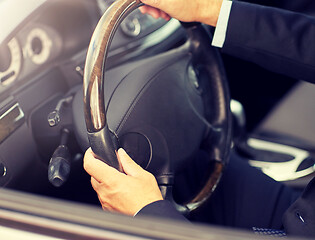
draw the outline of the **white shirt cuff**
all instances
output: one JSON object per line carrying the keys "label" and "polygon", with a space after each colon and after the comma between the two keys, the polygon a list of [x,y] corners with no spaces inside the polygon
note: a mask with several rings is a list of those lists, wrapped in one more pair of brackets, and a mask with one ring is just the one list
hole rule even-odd
{"label": "white shirt cuff", "polygon": [[227,27],[231,9],[232,3],[232,1],[228,0],[223,0],[219,15],[213,38],[212,42],[212,46],[218,47],[222,48],[225,40],[226,36]]}

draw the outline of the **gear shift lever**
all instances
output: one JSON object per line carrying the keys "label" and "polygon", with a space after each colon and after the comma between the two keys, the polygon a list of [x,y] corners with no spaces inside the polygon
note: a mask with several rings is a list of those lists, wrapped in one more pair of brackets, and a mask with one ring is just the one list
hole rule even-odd
{"label": "gear shift lever", "polygon": [[52,185],[56,187],[59,187],[64,184],[67,180],[69,176],[71,167],[71,156],[68,148],[66,145],[70,131],[68,129],[64,128],[61,133],[61,139],[60,144],[54,152],[50,160],[48,167],[48,178]]}

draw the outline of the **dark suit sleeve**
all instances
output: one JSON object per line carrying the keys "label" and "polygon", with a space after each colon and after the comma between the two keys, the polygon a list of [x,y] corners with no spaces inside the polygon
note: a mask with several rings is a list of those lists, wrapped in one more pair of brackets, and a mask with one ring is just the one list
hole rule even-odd
{"label": "dark suit sleeve", "polygon": [[275,7],[295,12],[298,12],[310,15],[314,15],[315,11],[315,1],[311,0],[287,1],[289,0],[242,0],[236,0],[238,1],[252,3],[261,5],[266,6]]}
{"label": "dark suit sleeve", "polygon": [[283,219],[283,224],[286,232],[291,235],[295,235],[315,238],[315,178],[313,178],[311,182],[308,184],[303,193],[289,208],[285,213]]}
{"label": "dark suit sleeve", "polygon": [[222,50],[223,52],[255,63],[269,70],[295,78],[304,80],[315,83],[315,18],[305,15],[275,8],[261,6],[259,5],[241,2],[233,2],[229,19],[226,37]]}
{"label": "dark suit sleeve", "polygon": [[166,200],[160,200],[162,201],[157,201],[150,204],[141,209],[136,215],[136,216],[147,215],[158,217],[168,218],[176,220],[184,221],[188,222],[188,220],[181,214],[176,210],[173,204]]}

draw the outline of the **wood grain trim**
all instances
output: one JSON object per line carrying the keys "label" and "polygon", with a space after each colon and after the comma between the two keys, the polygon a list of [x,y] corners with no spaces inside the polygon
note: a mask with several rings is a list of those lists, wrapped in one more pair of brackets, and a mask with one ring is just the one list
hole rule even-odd
{"label": "wood grain trim", "polygon": [[143,4],[138,0],[116,0],[107,10],[101,18],[95,29],[89,46],[84,72],[84,81],[83,85],[84,93],[85,117],[87,126],[87,130],[91,133],[99,131],[105,127],[107,123],[104,102],[104,74],[106,67],[106,59],[112,39],[121,21],[131,12]]}
{"label": "wood grain trim", "polygon": [[0,117],[0,143],[1,143],[16,130],[24,123],[25,117],[24,119],[24,114],[18,103],[16,103],[9,109],[3,113]]}

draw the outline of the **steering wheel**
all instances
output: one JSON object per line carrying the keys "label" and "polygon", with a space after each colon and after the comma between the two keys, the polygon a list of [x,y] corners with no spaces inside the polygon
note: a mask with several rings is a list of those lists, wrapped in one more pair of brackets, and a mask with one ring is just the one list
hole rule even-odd
{"label": "steering wheel", "polygon": [[186,213],[198,208],[208,199],[218,183],[225,165],[228,161],[231,145],[231,130],[232,126],[229,91],[224,68],[218,50],[210,46],[211,38],[200,23],[181,23],[188,35],[188,40],[183,46],[153,57],[133,63],[126,64],[118,69],[106,72],[107,77],[120,78],[115,80],[111,79],[105,81],[105,70],[108,51],[115,32],[123,19],[132,11],[143,4],[138,0],[116,0],[104,14],[100,20],[92,36],[87,55],[84,73],[83,95],[85,120],[89,142],[94,153],[103,161],[121,171],[115,152],[118,147],[124,147],[134,160],[144,168],[154,174],[164,197],[173,201],[172,188],[174,181],[174,172],[183,165],[187,159],[193,155],[196,149],[201,148],[207,152],[211,168],[207,180],[201,189],[188,203],[175,205],[179,210]]}

